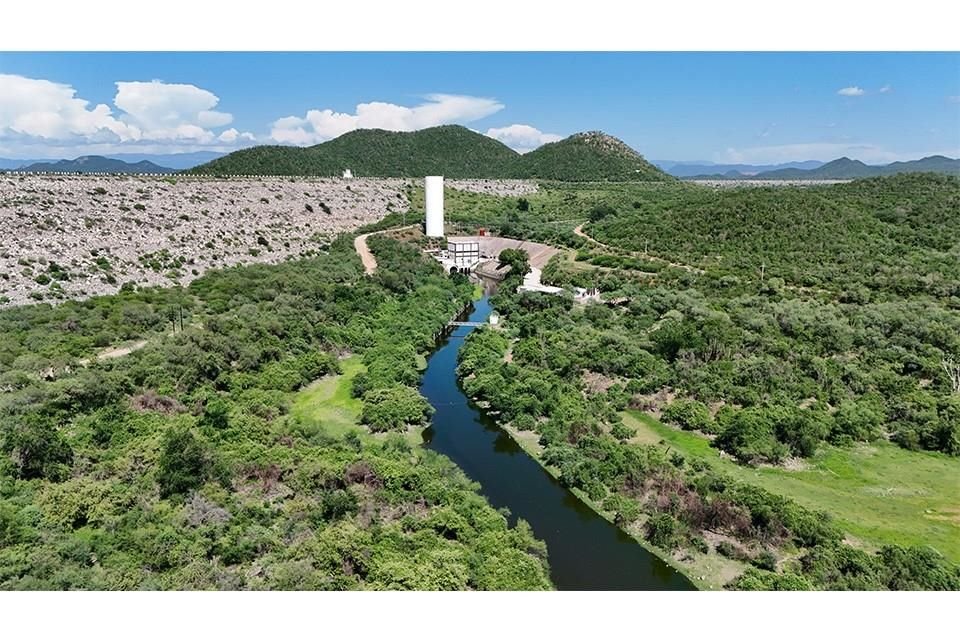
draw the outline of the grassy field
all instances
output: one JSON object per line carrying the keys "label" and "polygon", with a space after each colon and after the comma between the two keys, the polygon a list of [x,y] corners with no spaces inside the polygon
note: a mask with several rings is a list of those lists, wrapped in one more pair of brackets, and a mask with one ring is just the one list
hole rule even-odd
{"label": "grassy field", "polygon": [[823,445],[803,469],[793,470],[777,467],[753,468],[739,465],[727,458],[722,458],[703,436],[668,427],[643,412],[629,411],[624,414],[625,423],[638,429],[635,441],[646,444],[663,443],[689,457],[699,457],[737,478],[763,487],[775,493],[793,498],[802,505],[831,513],[844,530],[869,549],[883,544],[928,545],[954,562],[960,562],[960,459],[939,454],[913,452],[882,442],[845,449]]}
{"label": "grassy field", "polygon": [[342,375],[328,376],[314,382],[295,394],[291,408],[291,416],[308,421],[317,421],[328,434],[339,437],[359,427],[359,418],[362,408],[362,401],[351,396],[351,380],[365,369],[359,356],[354,355],[341,361],[343,371]]}
{"label": "grassy field", "polygon": [[[294,394],[290,414],[294,419],[301,419],[307,422],[318,422],[326,433],[335,437],[341,437],[352,431],[358,431],[363,437],[386,438],[388,433],[370,433],[360,421],[363,404],[361,400],[351,395],[351,384],[354,377],[365,370],[361,356],[353,355],[341,361],[342,373],[338,375],[327,376],[312,383]],[[411,445],[416,446],[422,444],[422,436],[423,426],[409,429],[402,434]],[[417,355],[418,365],[422,369],[426,369],[426,358],[422,355]]]}

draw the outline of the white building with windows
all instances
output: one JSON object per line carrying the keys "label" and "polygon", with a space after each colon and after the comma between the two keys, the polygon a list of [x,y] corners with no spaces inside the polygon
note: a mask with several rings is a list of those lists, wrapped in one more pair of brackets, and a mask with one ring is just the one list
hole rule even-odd
{"label": "white building with windows", "polygon": [[481,259],[480,245],[479,241],[472,239],[460,239],[450,238],[447,243],[447,259],[456,267],[460,270],[472,270]]}

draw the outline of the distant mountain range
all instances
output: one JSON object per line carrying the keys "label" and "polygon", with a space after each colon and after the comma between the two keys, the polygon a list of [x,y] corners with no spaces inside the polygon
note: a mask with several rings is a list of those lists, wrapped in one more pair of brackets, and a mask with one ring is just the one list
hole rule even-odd
{"label": "distant mountain range", "polygon": [[913,172],[932,172],[960,176],[960,160],[938,155],[912,161],[873,166],[845,157],[826,163],[815,161],[801,161],[770,165],[727,164],[675,161],[648,161],[622,141],[601,132],[580,133],[522,155],[495,140],[460,126],[448,125],[411,132],[393,132],[375,129],[354,131],[312,147],[255,146],[227,154],[209,151],[173,154],[116,154],[105,156],[84,156],[71,160],[33,160],[0,158],[0,170],[21,170],[39,172],[104,173],[171,173],[182,171],[198,174],[254,174],[339,176],[348,167],[357,176],[407,177],[440,174],[453,178],[531,178],[578,181],[612,181],[690,179],[744,180],[749,179],[817,180],[867,178]]}
{"label": "distant mountain range", "polygon": [[[126,153],[101,156],[82,156],[73,160],[49,159],[14,159],[0,158],[0,171],[18,170],[41,171],[90,172],[110,172],[125,173],[148,172],[170,172],[188,169],[223,156],[221,152],[201,151],[199,152],[168,154],[140,154]],[[111,164],[111,160],[119,161],[123,164]],[[109,167],[107,168],[90,168],[92,167]]]}
{"label": "distant mountain range", "polygon": [[43,162],[43,160],[29,159],[18,159],[0,158],[0,171],[5,171],[16,170],[22,167],[39,162]]}
{"label": "distant mountain range", "polygon": [[70,173],[101,173],[124,174],[147,173],[175,173],[174,169],[160,166],[152,162],[144,160],[133,163],[101,156],[82,156],[72,160],[61,160],[54,162],[40,162],[19,168],[23,171],[39,173],[51,172]]}
{"label": "distant mountain range", "polygon": [[191,169],[188,173],[215,175],[242,174],[339,176],[348,168],[356,176],[383,177],[418,177],[426,175],[443,175],[450,178],[533,178],[570,181],[655,181],[674,179],[645,160],[641,155],[621,141],[601,132],[579,133],[522,155],[498,141],[459,125],[446,125],[409,132],[396,132],[377,129],[359,129],[310,147],[275,146],[256,146],[234,152],[211,162]]}
{"label": "distant mountain range", "polygon": [[653,164],[672,175],[682,178],[706,175],[724,174],[734,172],[746,175],[753,175],[763,172],[789,168],[802,169],[813,169],[823,166],[823,162],[813,160],[775,164],[756,165],[748,164],[723,164],[701,161],[663,161],[653,160]]}
{"label": "distant mountain range", "polygon": [[886,176],[902,173],[930,172],[954,175],[960,175],[960,160],[937,155],[926,157],[919,160],[893,163],[885,165],[868,165],[860,161],[844,157],[827,163],[815,168],[806,169],[790,167],[750,174],[735,170],[690,176],[688,178],[709,179],[724,179],[729,180],[748,179],[787,180],[804,179],[808,180],[851,179]]}
{"label": "distant mountain range", "polygon": [[161,166],[180,171],[187,169],[209,162],[225,155],[225,153],[209,151],[201,151],[197,152],[168,154],[136,154],[130,153],[108,154],[106,157],[132,163],[143,161],[148,161]]}

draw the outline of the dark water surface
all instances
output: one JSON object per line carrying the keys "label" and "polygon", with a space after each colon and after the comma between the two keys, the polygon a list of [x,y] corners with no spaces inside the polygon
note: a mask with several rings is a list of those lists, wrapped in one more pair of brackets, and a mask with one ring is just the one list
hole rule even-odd
{"label": "dark water surface", "polygon": [[[472,479],[481,485],[481,490],[495,508],[506,507],[511,513],[511,524],[521,517],[530,524],[536,537],[547,542],[552,581],[561,590],[688,590],[694,588],[688,580],[616,527],[595,513],[575,495],[561,485],[464,395],[456,378],[457,355],[463,340],[473,328],[459,326],[428,359],[428,366],[421,380],[421,392],[436,409],[431,426],[424,433],[424,446],[448,456]],[[485,321],[491,310],[488,297],[475,302],[469,321]]]}

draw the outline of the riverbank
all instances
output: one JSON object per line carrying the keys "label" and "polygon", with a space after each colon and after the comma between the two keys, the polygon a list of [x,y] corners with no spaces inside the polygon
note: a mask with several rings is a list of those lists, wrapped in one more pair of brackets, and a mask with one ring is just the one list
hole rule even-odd
{"label": "riverbank", "polygon": [[[413,445],[421,445],[448,457],[472,479],[492,506],[509,510],[511,526],[520,526],[520,520],[529,523],[535,537],[546,542],[552,580],[558,589],[583,589],[654,590],[702,588],[705,584],[691,579],[673,559],[664,556],[613,524],[613,518],[579,491],[569,491],[558,482],[556,470],[545,467],[540,460],[536,440],[497,425],[463,394],[455,373],[459,346],[473,327],[457,327],[445,334],[427,360],[421,391],[436,409],[432,424],[425,429],[408,430],[403,436]],[[359,423],[362,405],[350,392],[353,378],[365,370],[360,356],[354,355],[340,361],[342,373],[320,379],[292,396],[291,418],[341,437],[352,431],[360,433],[363,440],[383,440],[385,434],[371,434]],[[482,297],[469,315],[475,321],[489,312],[489,303]]]}
{"label": "riverbank", "polygon": [[[537,454],[535,440],[519,438],[500,426],[465,394],[456,373],[459,351],[464,340],[475,328],[469,326],[454,328],[431,355],[421,382],[421,392],[436,409],[431,426],[424,432],[425,446],[450,458],[480,485],[480,491],[495,507],[509,510],[512,524],[523,520],[529,523],[535,536],[547,543],[552,580],[560,590],[690,590],[699,587],[670,559],[664,558],[615,525],[599,506],[588,502],[581,493],[571,491],[557,480],[556,470],[545,468]],[[491,310],[489,299],[485,298],[477,302],[468,319],[473,322],[483,322]]]}
{"label": "riverbank", "polygon": [[[708,571],[711,563],[703,562],[692,565],[685,565],[669,554],[649,543],[640,534],[645,518],[641,518],[628,530],[616,524],[614,513],[603,509],[601,505],[590,499],[586,493],[577,488],[569,489],[596,513],[631,538],[638,544],[687,578],[699,590],[722,590],[724,586],[733,576],[724,581],[716,578],[717,571]],[[541,455],[543,450],[535,431],[521,431],[509,425],[505,425],[495,419],[498,427],[510,436],[513,441],[555,479],[560,480],[560,470],[543,462]],[[727,571],[723,575],[730,575]]]}

